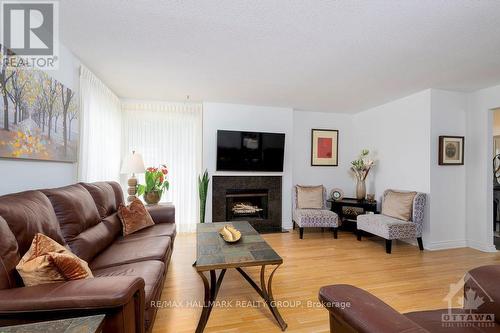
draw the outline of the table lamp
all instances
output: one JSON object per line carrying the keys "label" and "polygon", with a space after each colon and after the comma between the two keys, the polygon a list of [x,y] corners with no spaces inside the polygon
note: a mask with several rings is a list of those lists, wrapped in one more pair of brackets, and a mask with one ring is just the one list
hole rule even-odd
{"label": "table lamp", "polygon": [[137,179],[135,176],[136,173],[144,173],[145,169],[144,162],[141,154],[132,151],[132,154],[125,159],[122,165],[121,174],[131,174],[131,176],[128,180],[127,185],[128,183],[128,188],[127,192],[128,194],[127,201],[132,202],[136,198],[137,188]]}

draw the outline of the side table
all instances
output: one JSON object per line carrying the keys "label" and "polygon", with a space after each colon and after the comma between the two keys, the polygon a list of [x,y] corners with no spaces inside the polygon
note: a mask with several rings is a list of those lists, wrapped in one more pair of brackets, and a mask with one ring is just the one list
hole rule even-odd
{"label": "side table", "polygon": [[[340,200],[335,200],[329,199],[328,201],[331,205],[331,211],[335,212],[339,216],[339,220],[343,223],[343,228],[348,229],[355,229],[352,231],[356,231],[357,216],[370,212],[377,213],[377,201],[359,200],[355,198],[344,198]],[[349,222],[349,224],[345,223],[342,222]],[[354,226],[351,225],[353,222]]]}

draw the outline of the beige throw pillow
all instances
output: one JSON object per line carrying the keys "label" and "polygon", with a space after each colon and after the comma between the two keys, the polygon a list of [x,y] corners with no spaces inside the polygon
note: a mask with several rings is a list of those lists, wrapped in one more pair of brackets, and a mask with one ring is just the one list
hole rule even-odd
{"label": "beige throw pillow", "polygon": [[297,209],[323,209],[323,186],[296,186],[297,196]]}
{"label": "beige throw pillow", "polygon": [[92,273],[88,266],[87,262],[79,258],[66,248],[50,238],[38,232],[35,236],[29,249],[21,259],[16,268],[26,286],[32,286],[42,284],[89,278],[93,277]]}
{"label": "beige throw pillow", "polygon": [[413,202],[417,192],[404,192],[388,191],[384,199],[382,206],[382,214],[388,216],[401,220],[409,222],[412,218]]}

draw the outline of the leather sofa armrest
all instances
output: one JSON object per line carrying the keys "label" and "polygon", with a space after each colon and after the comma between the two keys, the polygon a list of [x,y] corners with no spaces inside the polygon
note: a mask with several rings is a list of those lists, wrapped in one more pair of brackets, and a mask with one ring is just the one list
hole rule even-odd
{"label": "leather sofa armrest", "polygon": [[356,332],[363,333],[386,332],[410,332],[414,333],[419,332],[429,332],[424,329],[373,295],[359,288],[349,285],[333,285],[320,288],[319,299],[323,305],[330,313],[330,322],[331,332]]}
{"label": "leather sofa armrest", "polygon": [[121,307],[125,305],[138,295],[142,300],[142,304],[144,304],[144,288],[145,284],[143,278],[133,277],[121,277],[101,277],[40,285],[0,290],[0,315],[12,313],[27,312],[68,310],[89,309],[103,309]]}
{"label": "leather sofa armrest", "polygon": [[158,204],[160,205],[156,205],[146,206],[146,207],[152,218],[155,224],[168,223],[175,223],[175,206],[171,204]]}

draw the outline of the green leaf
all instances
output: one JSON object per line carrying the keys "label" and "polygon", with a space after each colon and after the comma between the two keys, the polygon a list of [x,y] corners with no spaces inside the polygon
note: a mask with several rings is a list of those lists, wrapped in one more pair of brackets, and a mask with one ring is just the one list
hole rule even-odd
{"label": "green leaf", "polygon": [[208,190],[209,178],[208,172],[206,169],[203,174],[198,176],[198,188],[200,203],[200,223],[204,223],[205,220],[206,202]]}
{"label": "green leaf", "polygon": [[137,194],[140,196],[144,194],[145,193],[145,189],[146,189],[144,185],[140,184],[137,187]]}

